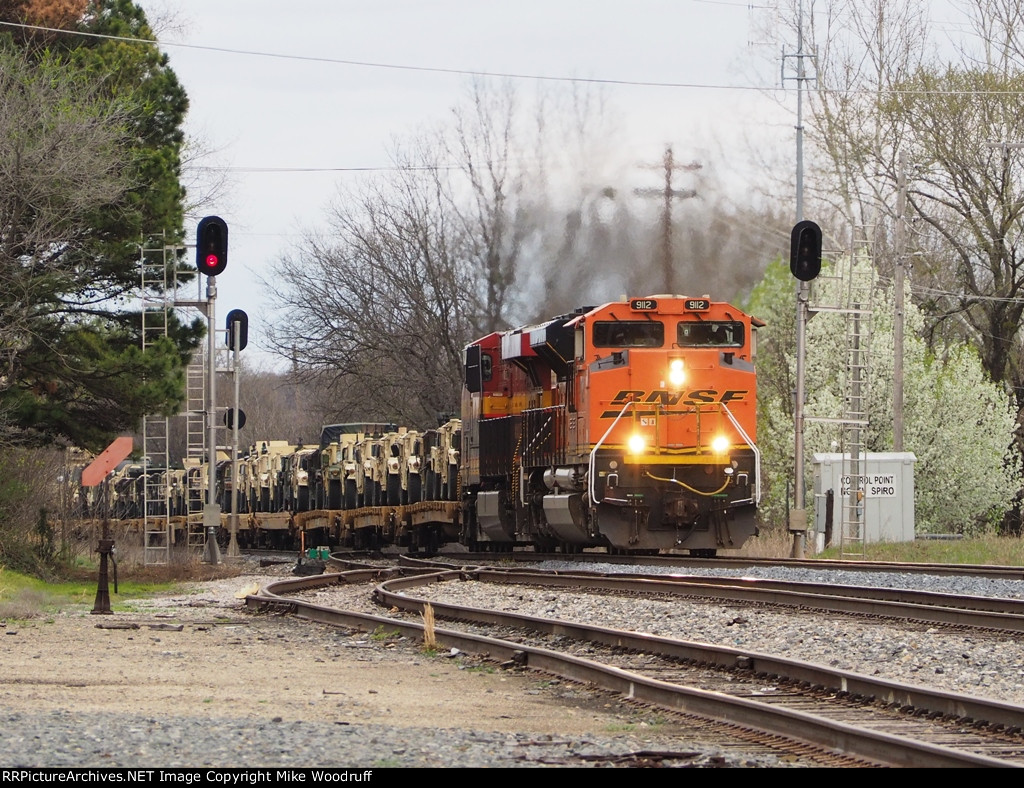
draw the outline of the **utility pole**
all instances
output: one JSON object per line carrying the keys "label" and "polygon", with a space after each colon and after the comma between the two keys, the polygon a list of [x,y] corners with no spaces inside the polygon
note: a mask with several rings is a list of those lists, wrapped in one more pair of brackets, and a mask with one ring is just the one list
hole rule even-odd
{"label": "utility pole", "polygon": [[658,165],[643,165],[647,167],[664,168],[664,187],[660,189],[646,188],[633,190],[639,196],[660,197],[664,200],[662,212],[662,254],[661,259],[665,293],[677,294],[673,261],[671,216],[672,202],[674,198],[686,199],[696,197],[698,193],[692,189],[681,190],[672,188],[672,180],[674,171],[696,171],[703,166],[696,162],[676,165],[671,144],[666,149],[662,163]]}
{"label": "utility pole", "polygon": [[904,288],[906,245],[905,211],[907,186],[906,181],[906,168],[907,156],[905,151],[900,151],[899,162],[896,227],[895,232],[896,261],[894,278],[895,296],[894,321],[893,425],[893,452],[903,452],[904,402]]}

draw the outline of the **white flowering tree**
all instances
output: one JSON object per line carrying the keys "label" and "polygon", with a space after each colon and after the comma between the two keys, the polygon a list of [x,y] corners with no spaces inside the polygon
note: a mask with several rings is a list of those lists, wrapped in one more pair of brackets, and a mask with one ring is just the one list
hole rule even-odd
{"label": "white flowering tree", "polygon": [[[904,299],[905,322],[902,365],[904,377],[904,451],[915,454],[915,526],[918,533],[981,533],[994,530],[1022,487],[1020,457],[1013,449],[1016,410],[1010,396],[1001,386],[990,381],[975,350],[965,345],[948,345],[939,356],[929,352],[921,338],[925,324],[921,313],[910,303],[909,287]],[[793,471],[793,395],[795,376],[795,282],[780,262],[774,266],[753,294],[748,308],[768,323],[759,338],[759,440],[764,456],[766,491],[761,514],[766,524],[784,524]],[[805,356],[806,425],[804,434],[806,483],[810,490],[813,454],[831,452],[843,444],[842,425],[813,421],[813,417],[838,419],[844,416],[846,345],[846,314],[818,311],[807,325]],[[876,279],[868,260],[856,260],[853,275],[871,278],[875,289],[871,306],[871,338],[867,400],[869,426],[863,438],[867,452],[893,451],[894,296],[892,283]],[[813,302],[842,302],[840,290],[847,277],[823,277],[815,283]],[[849,267],[849,259],[842,259],[826,275]]]}

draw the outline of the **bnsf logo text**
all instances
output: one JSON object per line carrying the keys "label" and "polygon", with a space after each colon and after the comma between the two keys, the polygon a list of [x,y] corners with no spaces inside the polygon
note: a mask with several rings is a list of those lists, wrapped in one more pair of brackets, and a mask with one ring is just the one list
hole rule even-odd
{"label": "bnsf logo text", "polygon": [[668,406],[676,405],[681,403],[685,405],[701,403],[725,403],[745,399],[750,392],[746,390],[728,390],[720,393],[712,389],[703,389],[687,392],[673,392],[665,390],[653,390],[649,392],[642,390],[620,390],[610,404],[617,405],[623,405],[628,401],[663,405]]}

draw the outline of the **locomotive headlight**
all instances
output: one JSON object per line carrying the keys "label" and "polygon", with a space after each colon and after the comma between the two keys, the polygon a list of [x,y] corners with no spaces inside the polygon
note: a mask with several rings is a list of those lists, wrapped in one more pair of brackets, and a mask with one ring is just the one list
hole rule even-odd
{"label": "locomotive headlight", "polygon": [[713,439],[711,445],[712,451],[717,454],[724,454],[729,450],[730,445],[727,437],[719,435]]}
{"label": "locomotive headlight", "polygon": [[680,387],[685,383],[686,377],[684,363],[683,359],[679,358],[670,359],[668,377],[671,384],[676,388]]}
{"label": "locomotive headlight", "polygon": [[643,436],[638,434],[634,434],[629,437],[628,444],[629,451],[633,454],[641,454],[645,450],[646,442]]}

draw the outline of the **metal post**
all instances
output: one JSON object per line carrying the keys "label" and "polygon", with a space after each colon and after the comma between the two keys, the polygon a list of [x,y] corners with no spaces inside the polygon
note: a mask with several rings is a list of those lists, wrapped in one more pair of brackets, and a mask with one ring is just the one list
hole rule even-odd
{"label": "metal post", "polygon": [[230,540],[228,548],[228,557],[239,557],[240,552],[237,540],[238,520],[238,499],[240,487],[238,455],[238,436],[240,416],[239,403],[239,358],[241,325],[240,321],[236,320],[231,323],[233,356],[232,370],[234,386],[234,405],[232,425],[232,464],[231,468],[232,488],[230,522]]}
{"label": "metal post", "polygon": [[208,384],[209,400],[207,404],[207,424],[208,428],[207,457],[209,465],[208,492],[203,518],[206,540],[203,561],[212,564],[220,564],[220,552],[216,537],[220,524],[221,509],[216,497],[216,449],[217,445],[216,432],[216,346],[215,313],[216,285],[214,276],[207,276],[208,326]]}
{"label": "metal post", "polygon": [[904,415],[903,411],[904,399],[904,292],[906,229],[904,222],[906,199],[906,151],[901,151],[899,158],[897,209],[895,234],[896,240],[896,262],[894,283],[895,293],[894,322],[894,363],[893,386],[893,452],[903,452]]}
{"label": "metal post", "polygon": [[[100,565],[97,590],[92,614],[112,614],[109,592],[108,577],[108,558],[112,558],[114,549],[114,541],[111,537],[108,517],[104,517],[102,536],[98,546],[98,551],[100,555]],[[116,567],[115,569],[115,585],[116,583]]]}
{"label": "metal post", "polygon": [[[805,507],[804,482],[804,417],[803,412],[805,381],[805,338],[808,315],[809,283],[798,279],[796,294],[796,385],[794,409],[794,455],[795,461],[794,506],[790,513],[789,529],[793,536],[792,558],[804,558],[804,540],[807,528],[807,515]],[[803,220],[803,201],[802,196],[803,174],[802,137],[803,128],[802,120],[803,86],[806,78],[802,45],[802,19],[803,3],[799,2],[797,64],[798,70],[797,84],[798,94],[796,138],[796,219],[798,223]]]}

